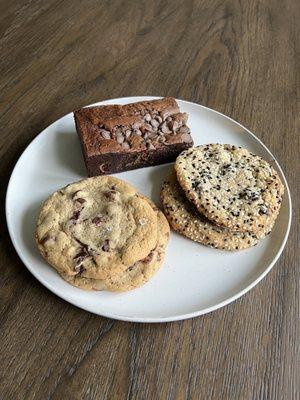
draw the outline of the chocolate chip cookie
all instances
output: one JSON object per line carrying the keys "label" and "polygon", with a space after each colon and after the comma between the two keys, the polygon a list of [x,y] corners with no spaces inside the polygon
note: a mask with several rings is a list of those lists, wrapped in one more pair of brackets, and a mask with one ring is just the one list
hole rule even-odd
{"label": "chocolate chip cookie", "polygon": [[156,209],[158,220],[157,230],[158,232],[157,243],[154,249],[142,260],[138,261],[118,276],[105,279],[97,279],[85,278],[80,275],[80,273],[74,276],[62,274],[62,278],[74,286],[82,289],[89,290],[127,291],[134,289],[146,283],[157,271],[160,267],[163,261],[169,236],[169,225],[165,217],[162,212]]}
{"label": "chocolate chip cookie", "polygon": [[230,230],[251,232],[255,233],[264,230],[273,225],[279,211],[284,191],[284,187],[277,173],[269,163],[245,149],[236,146],[225,144],[208,144],[189,149],[182,152],[178,157],[175,164],[177,179],[189,200],[194,203],[198,210],[217,225],[229,228]]}
{"label": "chocolate chip cookie", "polygon": [[199,213],[195,206],[187,199],[183,191],[177,181],[174,173],[169,179],[164,182],[161,192],[161,200],[164,210],[166,216],[174,230],[183,235],[195,241],[214,248],[229,250],[241,250],[255,245],[269,233],[272,228],[262,229],[256,233],[231,231],[226,228],[219,227],[206,218],[203,214]]}
{"label": "chocolate chip cookie", "polygon": [[103,279],[119,275],[140,260],[144,259],[155,248],[157,241],[157,215],[151,206],[130,184],[110,176],[86,179],[69,185],[51,195],[42,207],[37,224],[36,238],[39,250],[44,257],[59,273],[72,276],[80,273],[82,277],[98,279]]}

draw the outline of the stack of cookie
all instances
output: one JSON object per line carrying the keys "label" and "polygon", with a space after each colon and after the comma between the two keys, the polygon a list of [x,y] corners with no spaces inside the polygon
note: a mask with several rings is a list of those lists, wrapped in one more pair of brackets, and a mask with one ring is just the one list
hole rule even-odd
{"label": "stack of cookie", "polygon": [[269,163],[245,149],[236,146],[217,144],[210,144],[191,148],[182,152],[177,158],[173,174],[164,184],[161,191],[161,199],[165,213],[174,230],[195,241],[214,248],[229,250],[241,250],[255,245],[262,239],[271,232],[279,212],[284,191],[284,187],[277,173]]}
{"label": "stack of cookie", "polygon": [[163,213],[157,209],[151,201],[137,192],[135,188],[125,182],[110,176],[86,179],[69,185],[51,195],[43,205],[38,220],[36,238],[39,250],[48,263],[52,265],[66,281],[77,287],[89,290],[99,290],[122,291],[133,289],[147,282],[161,266],[169,236],[169,225]]}

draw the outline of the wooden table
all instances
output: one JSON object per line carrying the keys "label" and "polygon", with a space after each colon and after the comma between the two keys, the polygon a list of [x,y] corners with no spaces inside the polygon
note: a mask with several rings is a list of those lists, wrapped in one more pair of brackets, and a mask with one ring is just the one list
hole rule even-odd
{"label": "wooden table", "polygon": [[168,95],[197,102],[220,111],[239,121],[258,135],[276,156],[284,170],[291,188],[294,201],[293,226],[285,251],[270,274],[252,291],[231,305],[205,316],[181,322],[153,325],[118,322],[93,315],[74,307],[52,294],[31,276],[16,254],[8,236],[3,206],[1,210],[0,265],[0,399],[185,399],[248,400],[299,399],[299,336],[299,237],[296,232],[299,221],[299,106],[299,35],[300,8],[298,0],[208,1],[175,0],[171,1],[118,1],[0,0],[0,111],[1,201],[4,206],[6,186],[14,164],[24,149],[39,132],[60,117],[78,107],[104,99],[132,95]]}

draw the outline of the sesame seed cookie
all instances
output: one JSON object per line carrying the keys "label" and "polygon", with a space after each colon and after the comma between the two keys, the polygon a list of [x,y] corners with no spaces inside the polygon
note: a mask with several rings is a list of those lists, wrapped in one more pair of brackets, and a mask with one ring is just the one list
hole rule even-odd
{"label": "sesame seed cookie", "polygon": [[177,181],[174,173],[168,180],[164,182],[161,192],[161,200],[164,210],[166,216],[174,230],[183,235],[195,241],[214,248],[229,250],[241,250],[255,245],[269,233],[271,228],[261,230],[257,233],[239,232],[233,232],[225,228],[219,227],[206,218],[203,214],[199,213],[195,206],[186,198],[183,191]]}
{"label": "sesame seed cookie", "polygon": [[52,265],[60,274],[75,275],[80,271],[82,276],[88,278],[103,279],[120,274],[138,261],[145,258],[156,245],[157,241],[157,215],[151,206],[142,196],[137,193],[135,188],[125,182],[110,176],[105,176],[86,179],[69,185],[51,195],[42,207],[37,224],[36,238],[39,250],[48,263]]}
{"label": "sesame seed cookie", "polygon": [[75,276],[66,275],[62,274],[62,278],[74,286],[82,289],[89,290],[127,291],[134,289],[146,283],[157,271],[160,267],[163,261],[170,231],[168,223],[163,213],[157,209],[158,225],[158,238],[156,246],[148,255],[147,257],[142,260],[138,261],[120,275],[115,277],[111,277],[103,280],[97,279],[84,278],[79,274]]}
{"label": "sesame seed cookie", "polygon": [[256,232],[266,229],[274,223],[279,211],[284,191],[284,187],[276,171],[266,161],[243,148],[226,144],[209,144],[196,147],[183,151],[178,157],[175,164],[177,179],[189,200],[194,203],[198,210],[217,225],[229,228],[230,230]]}

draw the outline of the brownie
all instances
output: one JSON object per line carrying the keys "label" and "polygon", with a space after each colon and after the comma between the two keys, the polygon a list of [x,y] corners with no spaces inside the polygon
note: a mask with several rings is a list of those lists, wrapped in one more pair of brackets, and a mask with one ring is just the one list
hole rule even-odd
{"label": "brownie", "polygon": [[119,172],[149,166],[166,163],[174,161],[179,153],[193,145],[193,141],[187,124],[188,114],[180,112],[178,105],[174,98],[168,97],[162,99],[133,103],[125,105],[109,105],[83,108],[75,111],[74,115],[77,132],[80,138],[88,175],[93,176]]}

